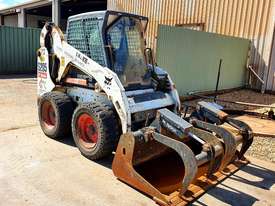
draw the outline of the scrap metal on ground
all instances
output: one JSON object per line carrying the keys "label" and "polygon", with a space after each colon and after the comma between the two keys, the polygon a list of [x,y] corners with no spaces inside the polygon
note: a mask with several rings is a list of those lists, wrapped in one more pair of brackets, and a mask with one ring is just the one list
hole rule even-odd
{"label": "scrap metal on ground", "polygon": [[[226,107],[219,105],[220,109],[228,114],[232,119],[239,120],[245,123],[250,126],[251,130],[255,136],[268,137],[275,137],[275,117],[274,112],[275,106],[271,105],[255,103],[239,101],[228,100],[220,98],[213,97],[196,94],[192,94],[192,96],[202,99],[210,100],[214,100],[215,102],[228,103],[233,105],[237,105],[258,108],[262,108],[260,109],[251,111],[243,109],[235,109],[234,106]],[[196,108],[187,103],[183,105],[185,111],[183,115],[186,116],[189,108]],[[223,126],[233,131],[234,133],[234,128],[228,124],[224,124]]]}

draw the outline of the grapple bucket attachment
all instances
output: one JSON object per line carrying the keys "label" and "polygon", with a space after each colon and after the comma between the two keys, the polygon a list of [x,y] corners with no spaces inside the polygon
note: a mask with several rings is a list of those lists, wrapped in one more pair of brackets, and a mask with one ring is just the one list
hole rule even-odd
{"label": "grapple bucket attachment", "polygon": [[197,121],[198,127],[194,127],[193,125],[166,109],[162,109],[157,111],[157,118],[150,126],[134,132],[130,132],[122,135],[117,148],[112,167],[114,174],[121,180],[150,196],[158,203],[162,205],[174,205],[171,201],[175,196],[183,197],[191,183],[195,183],[197,178],[202,176],[209,177],[216,172],[225,168],[231,162],[235,155],[237,145],[241,142],[242,138],[241,136],[236,137],[231,133],[223,128],[208,123],[202,127],[199,123],[204,124],[205,122]]}

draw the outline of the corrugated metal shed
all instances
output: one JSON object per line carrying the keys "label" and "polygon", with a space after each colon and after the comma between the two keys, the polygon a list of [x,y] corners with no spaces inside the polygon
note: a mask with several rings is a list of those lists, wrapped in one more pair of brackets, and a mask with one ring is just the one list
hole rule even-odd
{"label": "corrugated metal shed", "polygon": [[32,28],[18,28],[14,27],[0,26],[0,74],[10,74],[27,73],[31,73],[36,71],[36,51],[39,47],[39,39],[41,30]]}
{"label": "corrugated metal shed", "polygon": [[[268,69],[268,64],[270,57],[274,24],[275,8],[275,0],[108,0],[108,9],[124,11],[130,12],[150,17],[150,21],[147,33],[147,37],[149,45],[155,48],[156,44],[157,30],[158,25],[161,24],[176,26],[177,25],[181,26],[201,28],[205,31],[210,32],[233,36],[246,38],[251,40],[250,64],[255,65],[256,70],[261,77],[265,80],[267,79]],[[253,85],[259,89],[261,85],[253,78]]]}

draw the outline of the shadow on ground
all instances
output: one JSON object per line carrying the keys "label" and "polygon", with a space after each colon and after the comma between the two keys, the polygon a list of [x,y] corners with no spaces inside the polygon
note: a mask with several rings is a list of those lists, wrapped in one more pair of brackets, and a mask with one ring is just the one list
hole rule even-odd
{"label": "shadow on ground", "polygon": [[9,75],[1,74],[0,76],[0,80],[3,79],[22,79],[31,78],[35,78],[36,76],[36,74],[13,74]]}
{"label": "shadow on ground", "polygon": [[74,147],[76,147],[75,143],[72,136],[70,135],[71,136],[62,137],[64,138],[56,139],[56,141],[57,141],[64,144]]}
{"label": "shadow on ground", "polygon": [[[208,194],[216,199],[217,199],[226,204],[233,205],[251,206],[255,204],[259,199],[252,195],[248,193],[243,192],[239,189],[238,189],[237,185],[240,186],[240,183],[235,183],[236,187],[229,186],[225,181],[227,179],[232,180],[243,183],[249,185],[249,187],[253,186],[259,188],[269,191],[271,187],[275,184],[275,172],[266,168],[260,166],[252,163],[251,163],[239,169],[247,174],[241,176],[235,173],[227,178],[219,184],[221,187],[216,187],[211,189],[207,191],[207,195]],[[196,200],[191,205],[199,205],[204,206],[207,205],[200,200]],[[258,181],[254,181],[250,180],[251,175],[257,177]],[[241,187],[247,187],[246,185]],[[256,190],[254,188],[250,190]]]}
{"label": "shadow on ground", "polygon": [[[98,164],[107,168],[111,169],[112,165],[112,163],[114,156],[113,154],[112,154],[107,157],[103,159],[95,161],[92,161]],[[72,136],[68,136],[60,139],[57,139],[58,142],[74,147],[76,147],[75,143]]]}
{"label": "shadow on ground", "polygon": [[260,181],[252,181],[247,178],[244,178],[238,175],[234,174],[231,177],[230,175],[230,179],[254,186],[260,188],[267,190],[269,190],[275,183],[275,172],[266,168],[261,167],[258,165],[251,163],[240,169],[243,171],[249,174],[257,177],[261,179]]}

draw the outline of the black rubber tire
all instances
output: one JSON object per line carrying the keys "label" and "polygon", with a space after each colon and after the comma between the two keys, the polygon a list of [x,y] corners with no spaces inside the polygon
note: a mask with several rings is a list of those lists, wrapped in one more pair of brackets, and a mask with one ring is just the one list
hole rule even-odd
{"label": "black rubber tire", "polygon": [[[70,134],[71,132],[71,120],[74,108],[74,105],[70,97],[64,93],[55,91],[53,92],[49,92],[44,94],[40,99],[38,105],[38,112],[39,120],[41,128],[45,135],[46,135],[51,138],[56,139],[63,137]],[[43,121],[42,114],[42,110],[43,104],[46,102],[50,102],[50,103],[53,108],[55,115],[55,124],[54,126],[50,128],[45,125],[47,124]]]}
{"label": "black rubber tire", "polygon": [[[120,134],[119,123],[117,115],[112,106],[102,100],[98,100],[97,102],[87,103],[79,105],[75,110],[72,119],[72,126],[71,124],[73,137],[75,143],[79,149],[82,155],[89,159],[94,160],[98,160],[103,158],[111,154],[115,149],[117,145]],[[80,115],[85,113],[91,116],[96,124],[97,134],[98,132],[98,138],[97,142],[93,148],[87,148],[81,144],[80,138],[77,132],[77,122]]]}

